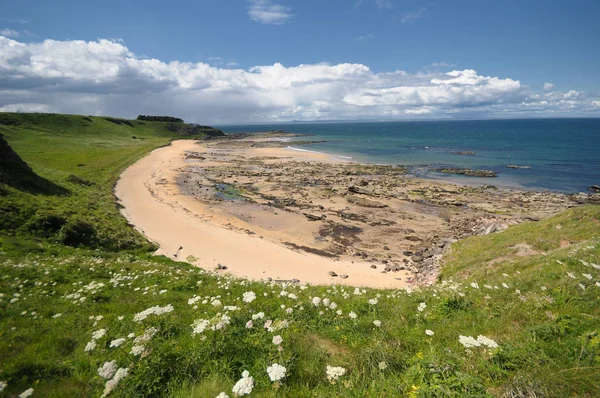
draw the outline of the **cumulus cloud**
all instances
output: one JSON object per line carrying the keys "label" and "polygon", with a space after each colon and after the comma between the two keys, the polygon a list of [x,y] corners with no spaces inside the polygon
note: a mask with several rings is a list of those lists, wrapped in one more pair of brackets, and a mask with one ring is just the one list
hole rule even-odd
{"label": "cumulus cloud", "polygon": [[264,24],[283,25],[294,15],[290,13],[290,8],[276,4],[270,0],[250,0],[250,4],[248,10],[248,15],[253,21]]}
{"label": "cumulus cloud", "polygon": [[21,36],[20,32],[10,29],[6,28],[4,29],[0,29],[0,36],[3,36],[11,38],[17,38]]}
{"label": "cumulus cloud", "polygon": [[400,70],[376,73],[364,64],[344,63],[333,65],[327,63],[286,66],[279,63],[242,69],[229,65],[222,67],[201,62],[197,63],[176,61],[169,62],[139,57],[121,42],[112,40],[82,41],[65,41],[47,40],[35,43],[26,43],[0,36],[0,111],[24,111],[57,112],[134,117],[138,114],[171,114],[193,122],[220,123],[271,122],[294,120],[438,118],[449,117],[505,117],[524,113],[543,114],[599,112],[598,98],[579,91],[534,93],[518,80],[505,77],[485,76],[471,69],[443,72],[410,73]]}
{"label": "cumulus cloud", "polygon": [[552,91],[554,88],[554,84],[552,83],[544,83],[543,87],[544,91]]}

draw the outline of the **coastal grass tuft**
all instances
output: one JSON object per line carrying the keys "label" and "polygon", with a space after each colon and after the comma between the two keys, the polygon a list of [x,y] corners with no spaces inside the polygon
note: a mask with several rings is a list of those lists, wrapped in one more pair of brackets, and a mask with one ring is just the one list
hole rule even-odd
{"label": "coastal grass tuft", "polygon": [[[600,206],[577,207],[549,219],[515,226],[503,232],[469,238],[453,244],[443,266],[440,282],[423,289],[385,290],[248,281],[207,271],[148,252],[149,244],[128,225],[115,207],[112,189],[121,169],[174,137],[163,122],[129,121],[133,125],[86,116],[0,114],[0,133],[36,174],[70,191],[67,196],[36,194],[5,185],[0,198],[0,381],[7,383],[0,396],[15,396],[32,387],[36,396],[101,396],[109,384],[97,371],[111,360],[127,372],[110,393],[110,397],[215,397],[223,392],[232,398],[233,388],[246,370],[253,379],[252,397],[450,397],[595,396],[600,389],[600,227]],[[270,380],[266,368],[276,363],[286,367],[285,377],[276,383]],[[344,368],[345,374],[328,379],[327,366]]]}

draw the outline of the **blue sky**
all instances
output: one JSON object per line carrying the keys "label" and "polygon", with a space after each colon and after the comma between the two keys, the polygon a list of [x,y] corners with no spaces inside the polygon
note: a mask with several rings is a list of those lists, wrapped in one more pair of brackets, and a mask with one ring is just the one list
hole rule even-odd
{"label": "blue sky", "polygon": [[[224,90],[219,98],[223,104],[214,121],[238,121],[226,116],[228,111],[235,111],[254,121],[297,119],[378,118],[442,117],[579,116],[599,116],[600,24],[600,2],[581,0],[574,2],[529,0],[525,1],[329,0],[325,1],[245,0],[206,1],[41,1],[21,0],[0,3],[0,35],[5,37],[4,57],[6,78],[0,78],[0,89],[14,89],[18,78],[27,80],[30,97],[23,93],[0,101],[2,110],[40,109],[93,113],[118,111],[127,116],[146,108],[122,108],[123,92],[116,99],[110,86],[122,86],[118,81],[134,74],[138,81],[129,94],[135,96],[147,91],[156,96],[161,89],[163,101],[178,95],[177,102],[192,101],[184,116],[196,118],[203,115],[187,114],[194,108],[215,100],[217,88]],[[33,70],[32,65],[22,65],[19,74],[14,70],[15,58],[8,61],[7,55],[16,45],[6,40],[21,44],[23,51],[46,59],[62,52],[63,60],[46,61],[50,64],[23,78],[23,70]],[[279,62],[286,69],[304,65],[364,65],[370,72],[350,70],[331,72],[287,69],[284,74],[267,70],[248,74],[255,66],[271,66]],[[51,85],[88,98],[89,106],[52,103],[42,94]],[[120,70],[111,78],[104,74],[85,83],[84,77],[71,72],[82,64],[106,62]],[[121,45],[125,50],[112,52],[113,60],[107,60],[105,51],[92,50],[94,60],[73,49],[73,43],[101,43],[101,38]],[[226,108],[231,91],[254,88],[263,93],[266,86],[279,101],[250,100],[251,91],[244,92],[245,99]],[[313,85],[313,97],[306,93],[299,95],[291,88],[262,81],[266,75],[275,80],[287,79]],[[477,71],[469,80],[433,85],[444,92],[430,90],[431,82],[441,76],[451,80],[458,77],[444,74],[467,70]],[[130,59],[155,60],[169,67],[171,71],[146,73],[146,66],[131,67]],[[486,77],[519,82],[519,87],[499,88],[495,82],[479,78]],[[191,76],[180,77],[191,69],[203,69],[203,81],[190,83]],[[323,79],[333,79],[336,87],[324,92]],[[53,39],[52,55],[38,45]],[[233,80],[253,80],[248,84],[227,86]],[[245,75],[223,75],[232,70],[246,71]],[[160,104],[150,101],[146,106],[154,112]],[[462,90],[460,100],[450,96],[458,88]],[[392,78],[388,74],[401,70],[406,75]],[[159,88],[156,84],[170,79],[174,82]],[[373,96],[388,96],[383,100],[372,101]],[[517,110],[516,105],[528,101],[527,106]],[[215,69],[208,71],[197,65],[207,65]],[[222,75],[213,82],[209,76]],[[411,103],[408,97],[420,97]]]}

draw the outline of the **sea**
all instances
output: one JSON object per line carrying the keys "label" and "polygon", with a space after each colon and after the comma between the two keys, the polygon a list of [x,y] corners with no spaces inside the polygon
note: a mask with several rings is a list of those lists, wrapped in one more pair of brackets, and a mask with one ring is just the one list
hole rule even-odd
{"label": "sea", "polygon": [[[315,123],[264,124],[216,126],[226,132],[260,132],[280,130],[303,135],[289,139],[289,149],[294,150],[305,150],[324,153],[363,163],[407,166],[412,175],[423,178],[440,179],[468,185],[493,185],[499,187],[525,190],[570,193],[587,192],[591,185],[600,185],[600,119],[521,119],[517,120],[369,122]],[[441,168],[463,168],[493,170],[497,173],[497,178],[486,178],[444,174],[434,171]],[[296,142],[308,140],[322,142],[305,145]],[[472,151],[475,155],[461,155],[454,152]],[[529,168],[506,168],[510,165],[525,166]]]}

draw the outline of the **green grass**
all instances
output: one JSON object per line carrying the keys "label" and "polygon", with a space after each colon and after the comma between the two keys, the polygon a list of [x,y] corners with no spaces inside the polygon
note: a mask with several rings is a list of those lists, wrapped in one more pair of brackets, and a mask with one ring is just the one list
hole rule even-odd
{"label": "green grass", "polygon": [[[113,197],[112,189],[121,171],[136,160],[157,147],[168,144],[171,139],[182,137],[172,127],[183,128],[188,125],[173,123],[129,121],[121,119],[72,115],[22,114],[0,114],[0,133],[24,161],[40,176],[69,191],[67,195],[36,195],[14,189],[6,188],[6,194],[0,198],[0,230],[12,235],[51,239],[74,245],[80,244],[112,250],[135,249],[146,249],[150,247],[146,240],[126,224],[125,219],[120,216]],[[78,229],[90,230],[80,243],[76,236]]]}
{"label": "green grass", "polygon": [[[63,123],[79,123],[74,115],[66,122],[59,118],[32,123],[39,116],[23,116],[21,127],[0,127],[11,146],[43,177],[71,190],[67,197],[25,193],[8,187],[0,202],[5,210],[7,201],[34,207],[44,205],[47,212],[63,212],[88,220],[100,236],[119,233],[118,243],[131,239],[136,245],[90,243],[77,248],[60,244],[57,236],[43,237],[27,227],[5,228],[0,234],[0,380],[9,384],[0,396],[16,396],[28,388],[34,388],[34,396],[101,396],[107,382],[96,371],[107,361],[116,361],[117,366],[129,371],[109,396],[184,397],[214,397],[223,392],[233,397],[232,388],[246,369],[255,380],[251,396],[262,397],[447,397],[570,397],[598,397],[600,365],[600,206],[577,207],[550,219],[513,227],[501,233],[473,237],[454,244],[444,266],[440,284],[416,292],[260,283],[214,275],[197,268],[144,252],[145,241],[124,223],[112,201],[112,187],[121,169],[154,147],[165,144],[171,137],[158,126],[152,131],[149,122],[135,133],[145,142],[128,142],[132,127],[93,118],[95,132],[72,134],[73,126],[62,129]],[[192,334],[195,321],[220,319],[224,313],[231,317],[225,328]],[[458,341],[460,336],[484,335],[498,343],[498,348],[475,347],[467,349]],[[130,353],[135,340],[151,327],[158,330],[138,357]],[[274,362],[286,366],[287,376],[279,383],[271,382],[265,369]],[[135,315],[151,307],[172,305],[173,311],[135,322]],[[326,366],[343,366],[348,372],[334,384],[326,379]],[[67,145],[78,149],[77,160],[57,158]],[[64,180],[71,173],[94,184],[72,186]],[[94,350],[84,351],[97,330],[106,328],[106,335],[97,339]],[[268,319],[286,326],[272,332],[262,327]],[[250,303],[242,301],[243,293],[251,291],[258,297]],[[254,320],[253,329],[245,324],[261,311],[265,318]],[[111,340],[126,338],[122,346],[110,347]],[[282,336],[281,350],[272,342],[275,335]],[[87,218],[87,207],[95,203],[94,216]],[[111,147],[113,133],[121,144]],[[9,211],[4,217],[22,217]],[[312,303],[315,297],[322,299],[317,307]],[[219,299],[221,306],[210,304]]]}

